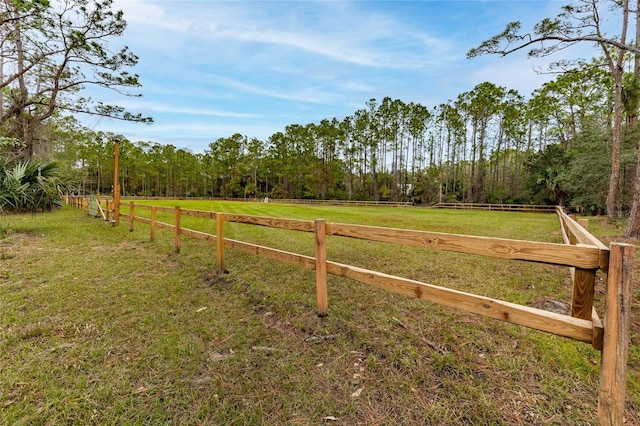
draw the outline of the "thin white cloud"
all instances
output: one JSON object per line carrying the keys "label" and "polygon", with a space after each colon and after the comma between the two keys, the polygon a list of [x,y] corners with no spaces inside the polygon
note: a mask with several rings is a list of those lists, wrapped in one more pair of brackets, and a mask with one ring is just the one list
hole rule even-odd
{"label": "thin white cloud", "polygon": [[221,82],[226,87],[231,88],[254,95],[271,98],[298,102],[317,103],[325,103],[336,99],[328,93],[312,88],[301,89],[293,91],[287,91],[268,89],[263,86],[251,84],[244,82],[235,80],[231,78],[222,76],[211,76],[211,78]]}
{"label": "thin white cloud", "polygon": [[129,108],[148,111],[196,116],[206,116],[232,118],[258,118],[263,116],[261,114],[249,113],[244,113],[229,111],[216,110],[204,108],[182,107],[169,104],[145,102],[131,102]]}
{"label": "thin white cloud", "polygon": [[143,114],[161,113],[170,114],[193,116],[218,117],[222,118],[249,119],[263,118],[264,114],[255,113],[219,110],[206,107],[201,108],[182,105],[176,105],[172,103],[154,102],[145,101],[138,98],[103,98],[103,103],[117,105],[133,112],[138,112],[143,111]]}
{"label": "thin white cloud", "polygon": [[177,46],[215,45],[232,43],[241,45],[254,44],[277,48],[286,48],[340,62],[367,67],[400,69],[424,67],[428,62],[426,55],[407,55],[403,53],[406,49],[414,48],[440,53],[432,56],[442,56],[452,48],[445,38],[438,38],[422,29],[409,27],[405,23],[386,15],[367,8],[358,2],[305,2],[303,6],[313,14],[314,20],[304,17],[303,12],[296,16],[297,4],[288,2],[173,2],[118,0],[115,5],[124,9],[126,19],[135,27],[147,28],[146,32],[155,36],[141,40],[145,44],[152,43],[154,38],[168,41],[166,53],[187,54]]}
{"label": "thin white cloud", "polygon": [[123,11],[125,19],[130,27],[147,28],[175,32],[187,32],[191,25],[191,20],[185,17],[181,17],[169,14],[165,6],[162,2],[153,1],[131,0],[114,0],[114,8]]}
{"label": "thin white cloud", "polygon": [[341,62],[370,67],[391,68],[419,67],[423,64],[419,61],[408,61],[404,60],[398,61],[398,57],[385,52],[370,45],[352,43],[339,37],[329,36],[322,34],[306,34],[296,31],[267,31],[245,28],[218,28],[215,30],[217,38],[237,41],[279,45],[295,48]]}

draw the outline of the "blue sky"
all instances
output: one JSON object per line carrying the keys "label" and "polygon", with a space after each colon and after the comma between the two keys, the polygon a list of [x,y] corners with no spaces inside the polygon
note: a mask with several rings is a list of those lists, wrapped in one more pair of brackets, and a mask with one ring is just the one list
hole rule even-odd
{"label": "blue sky", "polygon": [[[485,81],[517,90],[526,97],[551,76],[535,74],[534,69],[559,58],[527,59],[525,52],[504,58],[490,56],[469,60],[465,56],[469,49],[502,30],[509,21],[520,20],[527,29],[543,18],[557,15],[564,1],[331,1],[227,1],[115,0],[113,8],[123,10],[128,26],[124,37],[112,40],[113,49],[125,44],[139,56],[139,64],[133,71],[140,75],[142,98],[127,98],[112,92],[89,92],[94,98],[154,117],[152,126],[83,116],[82,123],[93,129],[122,134],[133,141],[154,141],[202,153],[213,140],[237,133],[264,140],[289,124],[305,124],[335,117],[341,119],[360,108],[371,98],[381,99],[387,96],[420,103],[430,108],[451,99]],[[580,52],[564,51],[565,55],[587,57],[598,55],[597,50],[585,45]]]}

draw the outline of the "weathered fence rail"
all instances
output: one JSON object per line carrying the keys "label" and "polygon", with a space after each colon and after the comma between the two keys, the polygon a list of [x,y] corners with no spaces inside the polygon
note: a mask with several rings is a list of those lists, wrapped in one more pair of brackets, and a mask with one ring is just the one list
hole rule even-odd
{"label": "weathered fence rail", "polygon": [[[559,217],[564,244],[548,243],[411,230],[303,220],[266,217],[144,205],[129,202],[111,210],[128,219],[131,232],[136,221],[150,225],[151,240],[155,239],[156,227],[174,231],[176,253],[180,251],[182,234],[216,244],[217,266],[219,273],[224,271],[224,248],[228,247],[316,271],[316,293],[318,314],[323,317],[328,312],[327,289],[327,274],[339,276],[415,298],[422,299],[481,315],[588,343],[602,352],[602,358],[598,410],[599,422],[603,425],[622,425],[623,417],[630,316],[631,273],[635,247],[629,244],[614,243],[608,248],[560,208],[554,208]],[[531,307],[442,287],[328,260],[326,254],[326,235],[339,236],[437,250],[485,256],[503,259],[534,262],[569,267],[573,281],[573,290],[570,315],[563,315]],[[308,256],[224,237],[224,225],[227,221],[311,233],[315,234],[315,256]],[[607,274],[606,313],[604,326],[593,306],[596,273],[600,270]],[[216,220],[216,233],[212,234],[181,227],[181,216],[190,216]],[[156,220],[158,212],[173,214],[173,224]],[[85,208],[85,202],[70,198],[68,202],[76,207]],[[150,217],[135,216],[137,210],[150,210]],[[110,212],[110,203],[107,199],[105,211]]]}
{"label": "weathered fence rail", "polygon": [[478,203],[439,203],[433,206],[437,208],[456,209],[485,210],[500,211],[515,211],[538,212],[554,212],[557,206],[543,205],[513,204],[500,204]]}
{"label": "weathered fence rail", "polygon": [[[409,207],[414,205],[409,201],[385,201],[363,200],[342,200],[302,199],[263,198],[250,197],[248,198],[215,197],[150,197],[155,200],[172,200],[176,201],[189,200],[233,201],[240,202],[266,202],[286,204],[307,204],[330,205],[365,206]],[[122,196],[120,200],[125,201],[150,200],[149,196]]]}

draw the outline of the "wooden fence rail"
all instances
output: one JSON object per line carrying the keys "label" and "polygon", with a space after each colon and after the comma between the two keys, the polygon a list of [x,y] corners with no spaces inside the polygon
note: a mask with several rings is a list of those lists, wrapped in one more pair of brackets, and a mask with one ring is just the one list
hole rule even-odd
{"label": "wooden fence rail", "polygon": [[[245,198],[221,197],[157,197],[150,197],[155,200],[167,200],[182,201],[199,200],[222,201],[245,202],[266,202],[286,204],[302,204],[325,205],[365,206],[407,207],[413,206],[412,201],[385,201],[363,200],[331,200],[309,199],[292,199],[243,197]],[[151,199],[147,196],[129,196],[121,196],[121,200],[131,201],[135,202],[139,200],[143,201]]]}
{"label": "wooden fence rail", "polygon": [[[603,425],[621,425],[623,416],[630,315],[631,273],[635,250],[634,245],[613,243],[610,249],[594,237],[581,225],[559,208],[554,208],[559,217],[564,244],[549,243],[389,228],[304,220],[265,217],[143,205],[131,203],[122,203],[114,212],[128,207],[128,212],[120,212],[120,217],[128,217],[131,232],[136,221],[150,225],[151,240],[155,239],[156,227],[173,230],[175,238],[175,250],[179,253],[181,235],[216,243],[217,267],[219,273],[224,271],[224,248],[228,247],[316,271],[316,294],[318,315],[323,316],[328,313],[327,274],[343,277],[415,298],[427,300],[473,313],[588,343],[602,352],[602,359],[598,411],[599,422]],[[327,260],[326,255],[326,235],[338,236],[401,245],[514,260],[565,266],[570,268],[573,281],[571,315],[563,315],[531,307],[442,287]],[[314,257],[231,239],[223,237],[225,222],[232,222],[311,233],[315,233]],[[604,326],[593,306],[595,279],[597,270],[607,273],[606,313]],[[212,234],[181,227],[181,216],[190,216],[216,220],[216,233]],[[172,214],[174,224],[156,221],[157,212]],[[136,210],[151,210],[151,218],[136,216]],[[85,204],[69,198],[70,204],[83,209]]]}
{"label": "wooden fence rail", "polygon": [[516,211],[539,212],[553,212],[556,210],[556,206],[544,205],[513,204],[500,204],[478,203],[439,203],[434,206],[438,208],[457,209],[486,210],[499,211]]}

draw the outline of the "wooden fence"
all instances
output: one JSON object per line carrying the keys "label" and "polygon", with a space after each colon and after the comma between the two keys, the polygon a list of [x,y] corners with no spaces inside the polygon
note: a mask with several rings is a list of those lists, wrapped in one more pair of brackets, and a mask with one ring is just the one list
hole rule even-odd
{"label": "wooden fence", "polygon": [[456,209],[487,210],[496,211],[510,211],[533,212],[556,212],[556,206],[546,205],[511,204],[499,204],[477,203],[439,203],[433,206],[437,208]]}
{"label": "wooden fence", "polygon": [[[201,197],[153,197],[154,200],[172,200],[177,201],[200,200],[223,201],[252,202],[266,202],[286,204],[334,205],[357,206],[411,207],[428,208],[464,209],[475,210],[506,211],[537,212],[555,212],[557,207],[550,205],[506,204],[474,203],[440,203],[430,206],[415,205],[411,202],[378,201],[362,200],[327,200],[305,199],[249,198],[223,198]],[[128,201],[148,200],[150,197],[140,196],[121,196],[121,201]],[[80,202],[86,199],[84,195],[77,197],[72,197]]]}
{"label": "wooden fence", "polygon": [[[135,204],[120,203],[127,211],[118,215],[128,219],[130,232],[136,221],[150,225],[150,238],[154,241],[157,228],[173,230],[175,251],[180,253],[182,235],[215,243],[217,247],[217,272],[224,272],[224,248],[232,248],[316,271],[316,294],[318,315],[325,316],[328,312],[327,289],[327,274],[339,276],[415,298],[422,299],[462,310],[588,343],[602,352],[598,410],[599,423],[603,425],[620,425],[623,421],[631,303],[631,277],[635,246],[628,244],[613,243],[609,249],[559,208],[555,209],[558,215],[565,244],[549,243],[335,223],[243,215]],[[437,250],[478,255],[496,258],[535,262],[569,267],[574,281],[570,316],[518,304],[459,291],[328,260],[326,256],[326,235],[339,236]],[[307,256],[223,237],[225,222],[232,222],[306,232],[315,234],[315,257]],[[605,327],[593,306],[595,279],[598,270],[607,273]],[[211,234],[181,227],[181,216],[192,216],[215,220],[217,233]],[[156,220],[158,211],[173,215],[173,224]],[[150,210],[150,217],[135,216],[138,210]],[[84,203],[71,198],[69,203],[84,208]],[[107,200],[106,211],[115,206]]]}
{"label": "wooden fence", "polygon": [[[151,197],[155,200],[174,200],[178,201],[187,200],[233,201],[238,202],[266,202],[286,204],[303,204],[326,205],[370,206],[405,207],[412,207],[414,203],[407,201],[384,201],[362,200],[333,200],[311,199],[297,199],[265,198],[246,197],[244,198],[220,197]],[[140,200],[150,200],[149,196],[132,196],[122,196],[121,200],[133,201]]]}

